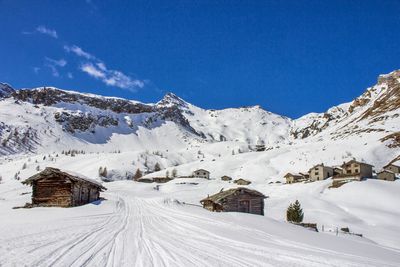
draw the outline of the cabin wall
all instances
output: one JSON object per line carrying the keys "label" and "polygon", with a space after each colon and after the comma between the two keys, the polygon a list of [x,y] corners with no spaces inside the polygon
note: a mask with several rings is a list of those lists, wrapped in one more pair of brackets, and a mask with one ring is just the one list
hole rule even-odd
{"label": "cabin wall", "polygon": [[383,180],[391,181],[395,181],[395,174],[393,173],[386,172],[382,172],[377,174],[378,179]]}
{"label": "cabin wall", "polygon": [[229,212],[242,212],[255,214],[264,215],[264,199],[261,197],[256,197],[249,194],[237,194],[239,195],[234,195],[228,196],[225,200],[223,204],[223,210]]}
{"label": "cabin wall", "polygon": [[44,179],[33,182],[32,204],[42,206],[53,206],[68,207],[72,205],[71,190],[71,183],[66,181],[62,179],[53,178],[51,179]]}
{"label": "cabin wall", "polygon": [[72,200],[73,206],[77,206],[86,204],[95,201],[99,199],[99,191],[97,187],[94,187],[84,183],[74,183],[73,192],[73,196]]}

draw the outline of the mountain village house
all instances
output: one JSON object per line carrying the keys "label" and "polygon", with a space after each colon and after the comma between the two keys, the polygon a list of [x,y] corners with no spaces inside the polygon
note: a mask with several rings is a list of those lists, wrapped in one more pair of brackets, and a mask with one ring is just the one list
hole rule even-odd
{"label": "mountain village house", "polygon": [[372,174],[373,166],[369,164],[362,162],[354,160],[345,163],[341,166],[343,169],[343,173],[334,177],[334,179],[340,179],[342,178],[347,179],[352,178],[356,180],[360,180],[364,178],[372,178]]}
{"label": "mountain village house", "polygon": [[240,178],[241,179],[234,180],[234,183],[238,185],[247,185],[251,184],[251,181],[250,181]]}
{"label": "mountain village house", "polygon": [[248,188],[239,187],[239,188],[230,189],[225,191],[222,190],[218,193],[214,195],[210,196],[200,201],[204,208],[211,211],[224,212],[239,212],[256,214],[260,215],[264,215],[264,199],[268,198],[261,193],[257,191],[248,189]]}
{"label": "mountain village house", "polygon": [[318,164],[310,169],[309,172],[309,179],[312,181],[318,181],[327,179],[329,177],[333,176],[334,172],[334,170],[332,167],[326,166],[323,164]]}
{"label": "mountain village house", "polygon": [[341,166],[343,170],[344,171],[340,174],[334,175],[333,178],[332,187],[339,187],[344,184],[348,182],[355,181],[360,181],[365,178],[372,178],[373,174],[372,172],[373,166],[369,164],[363,162],[355,161],[357,160],[352,160],[348,162],[346,162]]}
{"label": "mountain village house", "polygon": [[221,177],[221,180],[224,181],[230,181],[233,179],[230,177],[225,175]]}
{"label": "mountain village house", "polygon": [[294,173],[288,173],[283,177],[286,179],[286,183],[289,184],[290,184],[298,182],[305,181],[306,179],[302,174]]}
{"label": "mountain village house", "polygon": [[382,168],[385,170],[387,170],[397,174],[400,174],[400,166],[393,164],[389,164],[385,166]]}
{"label": "mountain village house", "polygon": [[391,181],[395,181],[396,177],[396,174],[393,172],[389,170],[385,170],[385,169],[377,173],[377,178],[381,180]]}
{"label": "mountain village house", "polygon": [[210,179],[210,172],[204,169],[198,169],[193,172],[193,177],[198,178]]}
{"label": "mountain village house", "polygon": [[32,187],[32,205],[35,206],[58,207],[70,207],[82,205],[98,200],[99,200],[101,191],[106,190],[106,188],[96,181],[81,175],[65,171],[55,168],[48,167],[41,172],[36,174],[21,183],[33,186]]}

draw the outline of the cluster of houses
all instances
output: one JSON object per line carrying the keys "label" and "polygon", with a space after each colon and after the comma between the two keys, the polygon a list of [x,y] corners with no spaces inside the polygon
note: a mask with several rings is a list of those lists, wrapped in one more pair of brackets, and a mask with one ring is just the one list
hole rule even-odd
{"label": "cluster of houses", "polygon": [[[286,179],[286,183],[289,184],[308,181],[311,182],[324,180],[332,176],[334,187],[352,181],[360,181],[366,178],[373,178],[373,165],[363,162],[355,160],[351,160],[344,163],[340,166],[329,166],[322,164],[316,165],[309,169],[307,173],[288,173],[283,177]],[[383,167],[383,169],[376,174],[376,178],[381,180],[392,181],[396,180],[396,175],[400,174],[400,166],[391,163]]]}
{"label": "cluster of houses", "polygon": [[[82,205],[96,201],[100,199],[100,192],[107,190],[104,186],[96,181],[79,174],[73,173],[50,167],[49,167],[22,182],[33,187],[32,194],[32,203],[26,207],[44,206],[51,207],[70,207]],[[244,187],[239,187],[226,190],[222,190],[214,195],[208,196],[200,201],[204,208],[211,211],[240,212],[264,215],[264,200],[268,197],[257,191]],[[295,174],[289,173],[285,175],[286,181],[289,184],[304,181],[318,181],[333,177],[333,186],[342,184],[351,181],[359,181],[365,178],[369,178],[373,177],[373,166],[369,164],[355,160],[351,160],[338,167],[331,167],[323,164],[319,164],[313,167],[305,174]],[[393,164],[389,164],[383,167],[383,170],[377,173],[377,178],[382,180],[393,181],[396,179],[396,175],[400,173],[400,166]],[[210,179],[210,172],[203,169],[199,169],[194,171],[190,177]],[[232,181],[238,185],[247,185],[252,182],[242,179]],[[231,177],[224,175],[220,179],[229,182],[233,180]]]}

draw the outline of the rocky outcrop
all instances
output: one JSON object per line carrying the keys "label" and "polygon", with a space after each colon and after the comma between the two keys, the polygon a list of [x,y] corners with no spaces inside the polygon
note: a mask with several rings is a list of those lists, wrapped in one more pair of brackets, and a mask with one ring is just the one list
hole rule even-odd
{"label": "rocky outcrop", "polygon": [[15,91],[11,86],[5,83],[0,83],[0,99],[3,98],[11,96]]}
{"label": "rocky outcrop", "polygon": [[58,112],[54,114],[55,120],[63,126],[63,130],[67,131],[71,133],[75,133],[77,131],[86,132],[84,131],[89,131],[93,133],[95,132],[95,127],[98,126],[105,127],[114,126],[118,126],[118,120],[114,118],[107,116],[97,115],[99,116],[94,116],[90,114],[78,113]]}
{"label": "rocky outcrop", "polygon": [[27,102],[30,102],[34,104],[42,104],[47,106],[51,106],[61,102],[72,103],[78,103],[92,107],[98,108],[104,110],[110,110],[117,113],[124,113],[135,114],[154,111],[153,106],[118,98],[112,98],[96,96],[92,96],[71,92],[65,91],[50,87],[45,87],[37,89],[24,89],[13,92],[12,96],[16,99]]}

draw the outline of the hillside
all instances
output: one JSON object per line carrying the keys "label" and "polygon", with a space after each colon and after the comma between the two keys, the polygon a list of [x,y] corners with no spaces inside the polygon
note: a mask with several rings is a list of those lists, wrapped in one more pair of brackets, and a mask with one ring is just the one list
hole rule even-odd
{"label": "hillside", "polygon": [[[121,265],[130,266],[169,265],[278,266],[386,266],[396,266],[400,260],[400,214],[398,210],[400,183],[374,180],[349,183],[337,189],[328,189],[332,179],[312,183],[284,184],[284,173],[306,171],[315,164],[337,165],[354,158],[373,164],[376,171],[391,161],[399,163],[400,99],[400,70],[379,77],[378,82],[353,101],[333,107],[323,113],[312,113],[297,119],[292,119],[269,112],[258,106],[215,110],[206,110],[191,104],[171,93],[166,94],[158,103],[143,103],[131,100],[87,94],[47,87],[16,90],[3,86],[3,96],[0,102],[0,177],[0,266],[25,265],[45,266],[63,264],[71,266],[94,265]],[[68,209],[51,208],[13,209],[30,201],[31,188],[19,183],[48,165],[81,173],[104,183],[108,190],[102,194],[106,199],[96,204]],[[252,182],[248,187],[259,191],[270,197],[266,200],[265,216],[231,213],[211,213],[197,206],[202,198],[228,188],[237,187],[233,183],[220,181],[222,175],[248,179]],[[155,185],[135,182],[130,180],[137,169],[143,170],[145,177],[163,176],[175,169],[179,175],[187,176],[200,167],[211,171],[211,180],[178,178],[160,186],[158,190],[154,190]],[[320,234],[284,222],[287,205],[297,199],[301,201],[305,214],[305,221],[317,223]],[[335,235],[335,229],[346,227],[364,237],[343,234]],[[107,179],[101,178],[98,171],[100,167],[108,167]],[[266,148],[263,152],[254,152],[254,146],[263,141]],[[157,162],[162,171],[153,172]]]}

